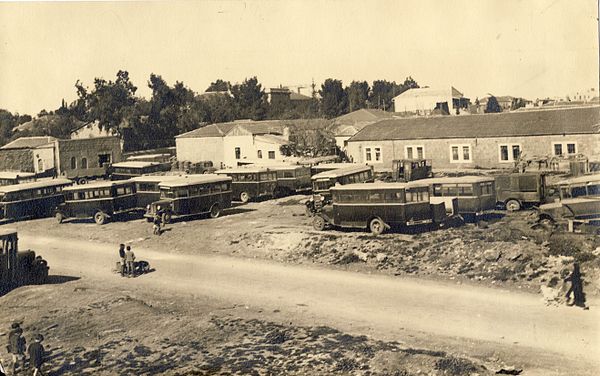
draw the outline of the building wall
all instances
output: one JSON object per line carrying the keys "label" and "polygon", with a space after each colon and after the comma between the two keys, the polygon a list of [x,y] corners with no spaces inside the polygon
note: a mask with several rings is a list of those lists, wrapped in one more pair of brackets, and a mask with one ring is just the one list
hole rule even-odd
{"label": "building wall", "polygon": [[437,103],[442,102],[447,102],[451,114],[453,114],[452,110],[453,106],[452,95],[421,96],[417,97],[409,96],[411,97],[404,97],[402,95],[394,97],[394,112],[423,112],[428,113],[435,109]]}
{"label": "building wall", "polygon": [[[105,174],[105,167],[100,166],[99,159],[101,155],[110,155],[110,163],[114,163],[122,161],[122,152],[119,138],[115,136],[105,137],[67,140],[59,140],[55,142],[55,146],[58,163],[58,173],[69,178],[101,176]],[[75,158],[75,168],[73,168],[71,162],[72,158]],[[84,157],[87,162],[87,168],[84,168],[83,163]]]}
{"label": "building wall", "polygon": [[248,134],[246,135],[229,135],[225,137],[223,143],[224,163],[226,167],[233,167],[237,166],[237,161],[235,153],[236,148],[240,148],[240,160],[247,159],[253,160],[257,158],[257,149],[254,144],[252,134]]}
{"label": "building wall", "polygon": [[0,171],[15,171],[28,172],[35,173],[34,165],[34,161],[32,149],[0,149]]}
{"label": "building wall", "polygon": [[56,166],[56,162],[54,146],[50,145],[37,148],[32,150],[32,154],[34,163],[34,171],[37,173],[41,173],[48,170],[54,169]]}
{"label": "building wall", "polygon": [[[258,150],[262,151],[262,160],[268,160],[281,162],[286,158],[281,152],[280,147],[281,149],[281,144],[277,143],[269,143],[261,141],[254,139],[254,148],[256,151],[254,158],[258,158]],[[269,151],[273,151],[275,155],[275,159],[269,159]]]}
{"label": "building wall", "polygon": [[[592,135],[566,135],[512,137],[468,139],[437,139],[415,140],[375,141],[348,141],[347,152],[353,159],[354,163],[367,163],[365,156],[365,149],[369,147],[373,149],[377,147],[381,148],[381,162],[369,162],[376,168],[391,168],[392,159],[406,159],[406,147],[411,146],[415,147],[420,146],[424,148],[424,157],[432,160],[433,169],[464,168],[507,168],[513,166],[513,161],[500,162],[500,145],[508,145],[509,149],[514,145],[519,145],[522,153],[525,157],[542,156],[553,156],[553,143],[563,143],[563,149],[566,150],[566,143],[574,142],[576,146],[576,153],[589,157],[600,156],[600,134]],[[464,144],[470,146],[471,162],[451,162],[451,145],[460,146],[459,152]]]}
{"label": "building wall", "polygon": [[224,161],[223,148],[223,138],[219,137],[207,137],[203,138],[176,138],[176,156],[178,161],[189,161],[193,163],[197,163],[203,161],[212,161],[214,166],[218,168],[222,166]]}

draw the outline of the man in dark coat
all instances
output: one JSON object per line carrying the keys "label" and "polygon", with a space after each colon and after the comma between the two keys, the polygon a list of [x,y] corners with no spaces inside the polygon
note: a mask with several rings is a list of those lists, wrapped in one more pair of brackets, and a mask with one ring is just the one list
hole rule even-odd
{"label": "man in dark coat", "polygon": [[125,262],[125,246],[124,244],[120,244],[119,247],[120,267],[120,272],[121,276],[124,276],[125,272],[126,265]]}
{"label": "man in dark coat", "polygon": [[45,351],[43,346],[41,342],[43,341],[43,336],[40,334],[36,334],[34,338],[34,342],[30,345],[28,349],[28,353],[30,361],[30,366],[34,369],[33,376],[43,375],[42,371],[42,367],[44,362],[45,355]]}
{"label": "man in dark coat", "polygon": [[8,340],[8,344],[7,348],[9,352],[12,356],[12,373],[16,375],[16,370],[20,367],[24,367],[25,352],[26,346],[26,341],[22,334],[23,332],[22,327],[21,329],[20,324],[15,322],[11,325],[11,329],[9,333]]}
{"label": "man in dark coat", "polygon": [[583,291],[583,284],[581,276],[580,267],[578,263],[574,263],[573,268],[573,272],[569,276],[565,278],[565,282],[569,281],[571,282],[571,286],[566,294],[567,301],[570,300],[571,294],[573,294],[573,301],[568,305],[575,305],[579,307],[586,308],[585,303],[585,295]]}

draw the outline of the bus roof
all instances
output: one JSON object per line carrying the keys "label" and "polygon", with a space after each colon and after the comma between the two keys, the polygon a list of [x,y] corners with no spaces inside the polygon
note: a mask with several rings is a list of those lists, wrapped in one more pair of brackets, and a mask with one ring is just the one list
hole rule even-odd
{"label": "bus roof", "polygon": [[321,172],[317,174],[313,175],[312,179],[315,180],[320,179],[335,178],[355,173],[366,171],[370,171],[373,167],[366,165],[357,165],[347,166],[347,163],[345,167]]}
{"label": "bus roof", "polygon": [[412,181],[408,184],[426,183],[424,184],[467,184],[489,182],[494,182],[496,178],[487,176],[463,176],[459,177],[444,177],[423,179]]}
{"label": "bus roof", "polygon": [[63,185],[70,185],[74,183],[71,180],[62,178],[56,179],[50,179],[33,182],[27,183],[16,184],[14,185],[0,186],[0,193],[4,193],[20,191],[24,190],[33,189]]}
{"label": "bus roof", "polygon": [[307,169],[310,167],[301,165],[293,164],[295,165],[286,164],[282,164],[280,165],[265,165],[264,167],[272,171],[292,170],[295,170],[299,168]]}
{"label": "bus roof", "polygon": [[71,186],[64,189],[64,191],[73,191],[90,189],[101,188],[107,188],[115,186],[119,186],[132,184],[132,181],[128,180],[121,180],[119,181],[105,181],[95,182],[90,184],[78,185]]}
{"label": "bus roof", "polygon": [[148,167],[161,164],[162,163],[157,162],[145,161],[126,161],[124,162],[120,162],[112,164],[112,167],[125,168],[141,168]]}
{"label": "bus roof", "polygon": [[226,169],[217,170],[214,174],[220,174],[239,173],[255,173],[268,172],[269,170],[268,168],[264,167],[259,167],[254,166],[250,167],[240,167],[236,168]]}
{"label": "bus roof", "polygon": [[166,157],[170,157],[171,155],[167,153],[162,153],[164,154],[152,154],[138,155],[130,156],[126,159],[129,161],[143,160],[148,159]]}
{"label": "bus roof", "polygon": [[[330,188],[330,190],[376,190],[383,189],[381,190],[392,189],[396,190],[409,188],[414,187],[406,183],[393,183],[377,182],[372,183],[356,183],[344,185],[337,185]],[[423,183],[422,187],[427,187],[427,185]]]}
{"label": "bus roof", "polygon": [[594,174],[592,175],[585,175],[568,179],[563,180],[558,182],[557,185],[561,185],[580,184],[596,183],[600,182],[600,174]]}
{"label": "bus roof", "polygon": [[17,234],[17,230],[13,228],[8,228],[4,229],[0,229],[0,237],[2,237],[12,235],[14,234],[15,235]]}
{"label": "bus roof", "polygon": [[34,173],[26,172],[5,171],[0,171],[0,178],[7,179],[25,178],[34,177],[35,175]]}
{"label": "bus roof", "polygon": [[177,175],[147,175],[137,176],[129,179],[129,181],[138,182],[154,182],[159,183],[164,181],[173,180],[185,177],[192,176],[199,176],[197,175],[187,175],[182,172],[181,174]]}
{"label": "bus roof", "polygon": [[214,174],[203,174],[201,175],[196,175],[192,176],[180,177],[177,179],[170,180],[159,183],[160,187],[170,188],[181,187],[198,184],[216,183],[223,182],[228,182],[232,180],[230,177]]}
{"label": "bus roof", "polygon": [[338,169],[347,167],[356,166],[364,166],[366,165],[355,163],[327,163],[323,164],[320,164],[312,166],[311,168],[316,171],[323,170],[323,171],[328,170]]}

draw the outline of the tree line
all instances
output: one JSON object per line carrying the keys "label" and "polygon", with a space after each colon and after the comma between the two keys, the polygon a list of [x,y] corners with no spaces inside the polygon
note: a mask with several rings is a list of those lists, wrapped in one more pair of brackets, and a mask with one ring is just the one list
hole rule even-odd
{"label": "tree line", "polygon": [[106,130],[123,138],[126,150],[140,150],[174,145],[174,136],[208,124],[244,119],[260,120],[273,119],[292,119],[333,118],[363,108],[377,108],[391,112],[393,97],[411,88],[419,87],[416,81],[410,77],[399,83],[376,79],[371,85],[365,81],[354,81],[344,87],[341,80],[327,79],[318,89],[313,85],[312,94],[299,105],[297,101],[281,101],[271,104],[266,91],[256,77],[247,78],[241,83],[234,84],[222,79],[217,79],[202,93],[197,93],[178,80],[172,87],[159,75],[151,74],[147,83],[152,92],[149,99],[136,95],[137,87],[131,82],[128,71],[119,70],[114,80],[95,78],[92,87],[87,87],[78,80],[75,85],[77,100],[68,104],[64,102],[54,111],[41,110],[28,129],[12,132],[15,127],[33,119],[30,115],[13,114],[6,110],[0,110],[0,146],[18,137],[47,135],[59,138],[68,138],[71,132],[83,123],[96,122],[102,130]]}

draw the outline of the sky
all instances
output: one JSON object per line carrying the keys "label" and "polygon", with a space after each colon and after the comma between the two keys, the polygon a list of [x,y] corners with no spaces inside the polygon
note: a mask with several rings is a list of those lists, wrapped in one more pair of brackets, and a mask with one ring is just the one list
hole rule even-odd
{"label": "sky", "polygon": [[530,99],[570,95],[599,85],[598,4],[595,0],[439,0],[289,1],[183,1],[0,3],[0,107],[10,111],[35,115],[42,109],[56,109],[64,98],[68,103],[76,99],[75,84],[78,80],[91,87],[95,76],[114,80],[118,70],[127,70],[140,95],[149,96],[147,84],[151,72],[160,75],[170,84],[181,81],[196,92],[202,92],[218,77],[235,83],[256,75],[265,88],[284,86],[308,86],[313,80],[318,86],[327,78],[341,79],[345,85],[354,80],[386,79],[401,82],[410,75],[422,86],[439,87],[451,85],[473,100],[486,94],[521,96]]}

